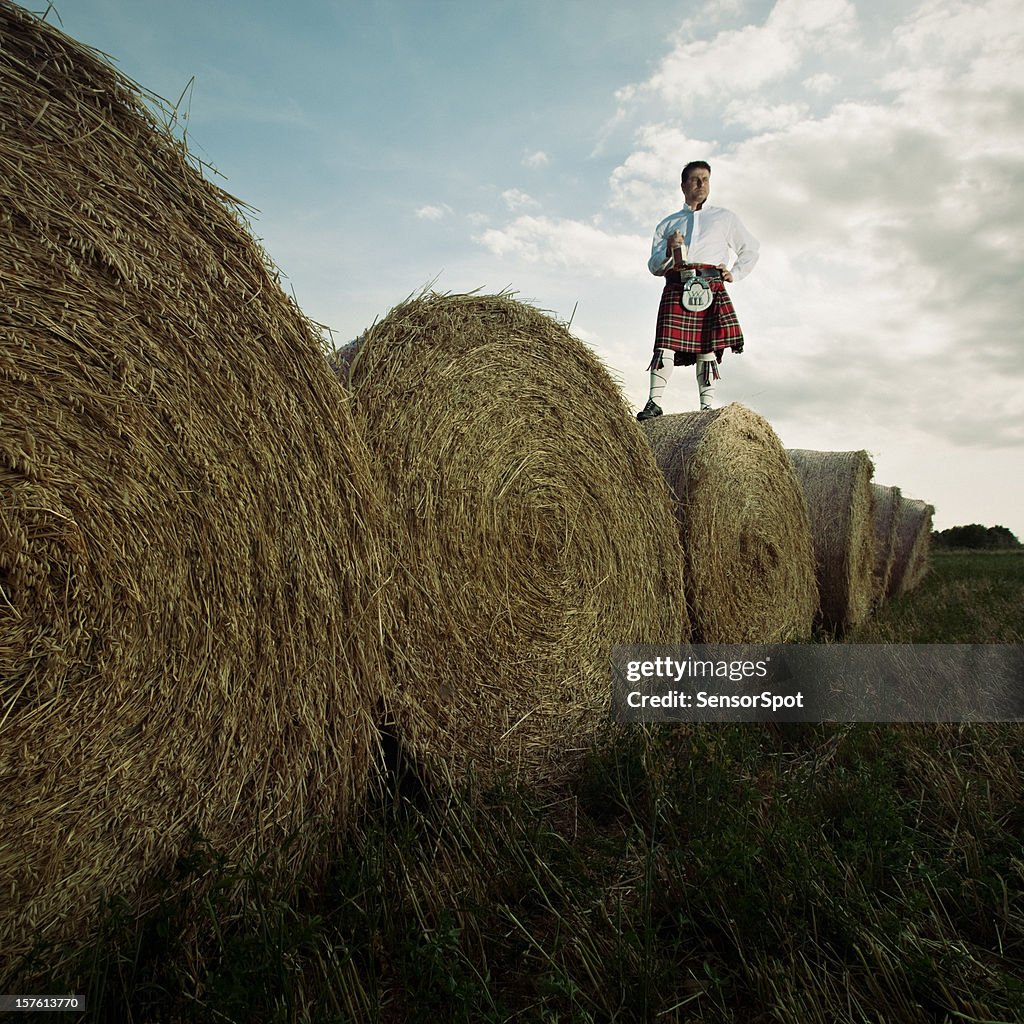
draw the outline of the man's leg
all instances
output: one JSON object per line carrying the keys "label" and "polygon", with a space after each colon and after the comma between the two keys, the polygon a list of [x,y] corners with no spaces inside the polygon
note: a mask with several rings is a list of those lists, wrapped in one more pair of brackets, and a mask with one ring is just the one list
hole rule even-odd
{"label": "man's leg", "polygon": [[643,410],[637,414],[637,420],[642,421],[662,414],[662,410],[659,405],[666,386],[674,368],[674,353],[667,349],[657,349],[650,365],[650,384],[649,399]]}
{"label": "man's leg", "polygon": [[713,403],[715,382],[720,378],[715,354],[711,352],[698,355],[696,365],[696,372],[700,401],[700,410],[709,410],[713,408]]}

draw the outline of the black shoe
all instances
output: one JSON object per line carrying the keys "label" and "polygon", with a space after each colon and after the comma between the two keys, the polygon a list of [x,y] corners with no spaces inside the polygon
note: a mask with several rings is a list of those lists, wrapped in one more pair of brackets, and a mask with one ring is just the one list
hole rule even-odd
{"label": "black shoe", "polygon": [[641,422],[647,419],[662,415],[662,410],[658,405],[654,403],[653,399],[649,399],[646,405],[636,416],[637,420]]}

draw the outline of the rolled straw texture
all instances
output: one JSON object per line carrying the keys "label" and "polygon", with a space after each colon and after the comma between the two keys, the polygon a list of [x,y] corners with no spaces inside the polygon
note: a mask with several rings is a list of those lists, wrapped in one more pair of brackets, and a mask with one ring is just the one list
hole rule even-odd
{"label": "rolled straw texture", "polygon": [[873,603],[877,605],[884,601],[888,593],[889,583],[896,554],[898,518],[898,510],[902,500],[900,488],[871,484],[874,500],[874,513],[873,517],[874,529],[875,557],[873,571]]}
{"label": "rolled straw texture", "polygon": [[507,295],[424,295],[400,305],[338,356],[379,475],[394,504],[402,615],[401,646],[393,649],[391,713],[399,743],[432,772],[485,783],[507,772],[525,782],[544,782],[571,770],[610,711],[610,649],[618,643],[678,643],[689,635],[682,584],[683,561],[666,485],[619,389],[594,354],[547,314]]}
{"label": "rolled straw texture", "polygon": [[[132,86],[98,56],[5,0],[0,0],[0,792],[0,973],[16,969],[18,955],[33,941],[81,941],[101,893],[124,896],[135,910],[149,876],[168,877],[193,827],[233,859],[269,849],[309,817],[343,823],[362,798],[378,748],[374,718],[379,686],[381,552],[373,538],[381,508],[366,456],[316,331],[284,294],[230,198],[207,182]],[[289,847],[288,858],[303,856],[302,840]]]}
{"label": "rolled straw texture", "polygon": [[824,452],[796,449],[788,452],[807,503],[815,554],[818,581],[821,624],[839,635],[866,619],[871,609],[874,560],[874,518],[871,479],[875,467],[866,451]]}
{"label": "rolled straw texture", "polygon": [[686,561],[685,585],[694,639],[704,643],[776,643],[810,636],[818,604],[813,547],[803,494],[777,435],[765,419],[737,403],[718,410],[661,416],[641,425],[676,501],[676,514]]}
{"label": "rolled straw texture", "polygon": [[934,507],[921,500],[904,498],[898,507],[896,549],[888,590],[890,596],[899,596],[915,588],[927,572]]}

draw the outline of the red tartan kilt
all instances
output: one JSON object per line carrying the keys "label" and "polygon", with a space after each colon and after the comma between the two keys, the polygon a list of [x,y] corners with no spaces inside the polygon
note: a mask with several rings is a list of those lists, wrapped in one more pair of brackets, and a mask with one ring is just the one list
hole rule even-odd
{"label": "red tartan kilt", "polygon": [[686,310],[681,303],[682,285],[666,283],[661,298],[658,313],[654,349],[670,349],[677,353],[675,363],[687,365],[695,362],[697,354],[715,351],[719,362],[724,349],[729,348],[737,354],[743,352],[744,342],[742,331],[732,303],[721,279],[710,279],[709,283],[714,294],[714,300],[708,309],[697,312]]}

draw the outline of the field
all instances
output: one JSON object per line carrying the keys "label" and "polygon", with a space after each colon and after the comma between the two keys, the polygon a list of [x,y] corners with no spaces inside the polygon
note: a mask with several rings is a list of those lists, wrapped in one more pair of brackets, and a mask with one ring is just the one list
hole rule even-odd
{"label": "field", "polygon": [[[542,793],[496,788],[482,801],[429,793],[410,770],[397,771],[389,799],[373,809],[327,877],[297,878],[289,900],[270,901],[264,867],[222,877],[201,908],[213,925],[199,958],[184,955],[175,926],[185,904],[169,900],[156,915],[136,924],[110,908],[103,940],[54,979],[52,990],[85,992],[92,1018],[108,1021],[548,1021],[655,1021],[760,1024],[1020,1022],[1024,1017],[1024,733],[1020,726],[785,726],[655,726],[607,738],[571,791]],[[1023,642],[1024,554],[937,553],[921,588],[886,607],[851,642]],[[227,921],[218,911],[218,893],[237,883],[248,892],[244,917]],[[183,876],[218,866],[217,855],[197,841],[194,857],[180,865]]]}
{"label": "field", "polygon": [[1024,550],[984,551],[944,551],[940,549],[932,552],[929,574],[924,584],[904,599],[883,608],[881,614],[864,625],[852,638],[853,642],[872,643],[1024,643]]}

